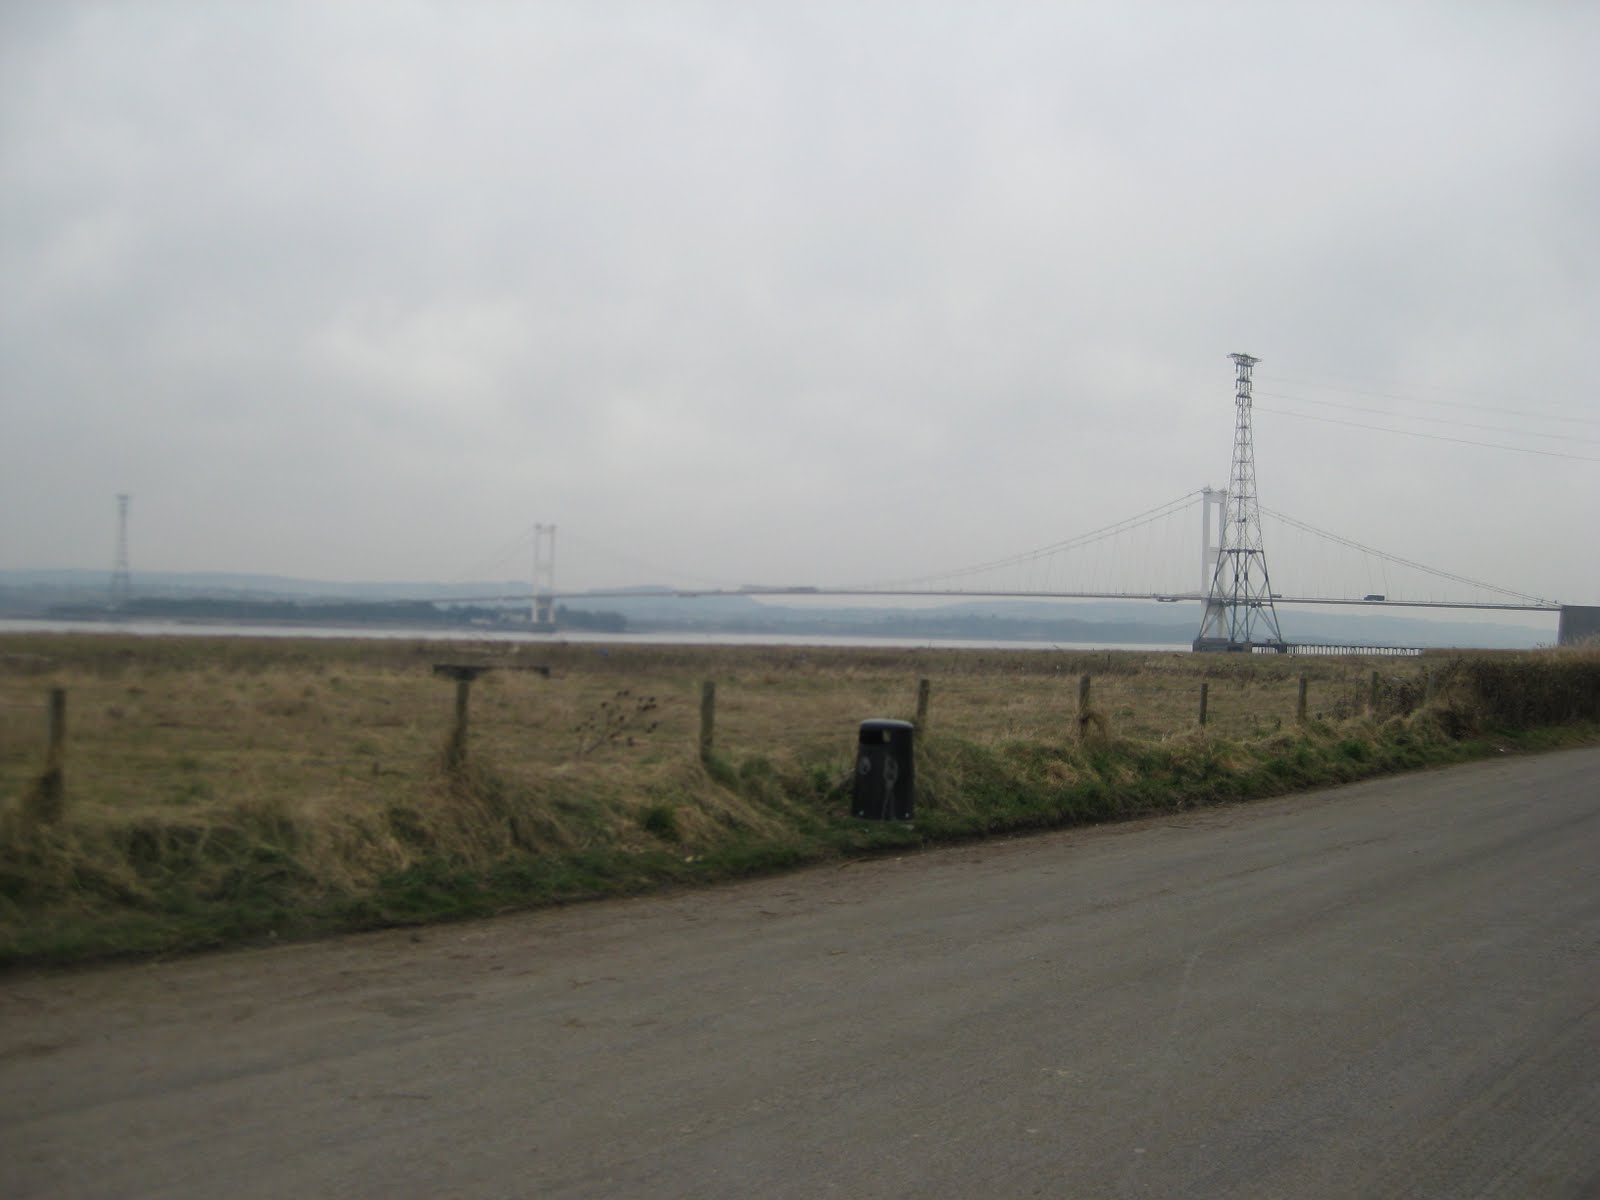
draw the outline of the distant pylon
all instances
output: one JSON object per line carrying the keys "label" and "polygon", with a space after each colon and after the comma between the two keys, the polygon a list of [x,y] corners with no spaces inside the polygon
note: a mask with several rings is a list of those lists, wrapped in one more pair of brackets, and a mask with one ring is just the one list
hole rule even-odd
{"label": "distant pylon", "polygon": [[1256,487],[1252,424],[1251,369],[1259,360],[1245,353],[1230,355],[1236,366],[1236,425],[1229,487],[1225,496],[1220,545],[1206,598],[1200,633],[1192,645],[1195,651],[1227,651],[1250,652],[1258,646],[1282,652],[1284,645],[1277,618],[1265,556]]}
{"label": "distant pylon", "polygon": [[115,562],[109,588],[110,607],[115,610],[125,609],[131,597],[131,578],[128,545],[128,518],[130,498],[129,494],[117,494],[118,527]]}
{"label": "distant pylon", "polygon": [[551,629],[555,626],[554,561],[556,528],[554,524],[535,524],[534,529],[533,566],[532,622],[536,628]]}

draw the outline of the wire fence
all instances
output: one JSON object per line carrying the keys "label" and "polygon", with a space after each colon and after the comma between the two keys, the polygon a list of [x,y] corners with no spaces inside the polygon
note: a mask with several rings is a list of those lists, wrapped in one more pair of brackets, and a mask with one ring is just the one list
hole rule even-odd
{"label": "wire fence", "polygon": [[53,769],[75,804],[119,809],[193,807],[245,796],[272,796],[312,803],[351,799],[386,804],[470,759],[523,778],[559,773],[594,778],[597,786],[626,787],[630,772],[708,757],[785,759],[836,769],[852,760],[860,722],[884,717],[915,721],[923,738],[955,737],[1002,746],[1008,742],[1071,742],[1096,736],[1154,741],[1200,730],[1234,738],[1269,735],[1301,721],[1387,714],[1426,692],[1427,667],[1415,663],[1318,662],[1296,671],[1274,664],[1209,664],[1193,656],[1144,656],[1139,665],[1106,657],[1106,671],[1044,670],[1036,663],[930,673],[876,669],[734,671],[710,681],[681,670],[493,670],[453,684],[418,670],[167,672],[0,678],[0,799],[30,795]]}

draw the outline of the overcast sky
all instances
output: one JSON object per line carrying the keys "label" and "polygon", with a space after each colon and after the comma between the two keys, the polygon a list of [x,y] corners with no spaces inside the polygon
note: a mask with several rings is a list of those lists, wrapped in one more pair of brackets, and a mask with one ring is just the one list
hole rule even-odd
{"label": "overcast sky", "polygon": [[[5,1],[0,18],[0,567],[112,566],[116,492],[132,492],[131,559],[139,570],[231,570],[353,580],[527,577],[530,525],[556,522],[562,586],[648,582],[837,583],[929,574],[1062,540],[1227,479],[1233,429],[1233,350],[1258,355],[1256,441],[1262,503],[1366,544],[1546,597],[1600,604],[1600,5],[1585,3],[613,3]],[[1317,557],[1284,543],[1280,579]],[[1185,544],[1180,580],[1192,587],[1199,547]]]}

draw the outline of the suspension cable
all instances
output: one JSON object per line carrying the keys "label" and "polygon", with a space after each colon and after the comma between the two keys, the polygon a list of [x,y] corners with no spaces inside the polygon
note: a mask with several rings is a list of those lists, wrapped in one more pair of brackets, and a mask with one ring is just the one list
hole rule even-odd
{"label": "suspension cable", "polygon": [[1383,560],[1421,571],[1431,576],[1477,588],[1515,599],[1547,605],[1555,602],[1525,593],[1445,571],[1371,547],[1299,520],[1261,505],[1260,510],[1287,525]]}
{"label": "suspension cable", "polygon": [[1050,555],[1081,547],[1154,522],[1173,515],[1192,505],[1202,492],[1197,489],[1166,503],[1115,523],[1033,550],[957,569],[915,577],[860,585],[861,590],[886,589],[967,577],[1006,567],[1030,563]]}

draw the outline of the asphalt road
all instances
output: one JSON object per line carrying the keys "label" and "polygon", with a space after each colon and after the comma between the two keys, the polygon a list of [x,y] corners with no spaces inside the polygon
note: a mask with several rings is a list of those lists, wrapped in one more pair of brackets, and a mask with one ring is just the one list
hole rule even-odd
{"label": "asphalt road", "polygon": [[177,962],[0,980],[0,1197],[1023,1197],[1600,1197],[1600,749],[1479,765],[1172,818],[811,871],[717,890]]}

